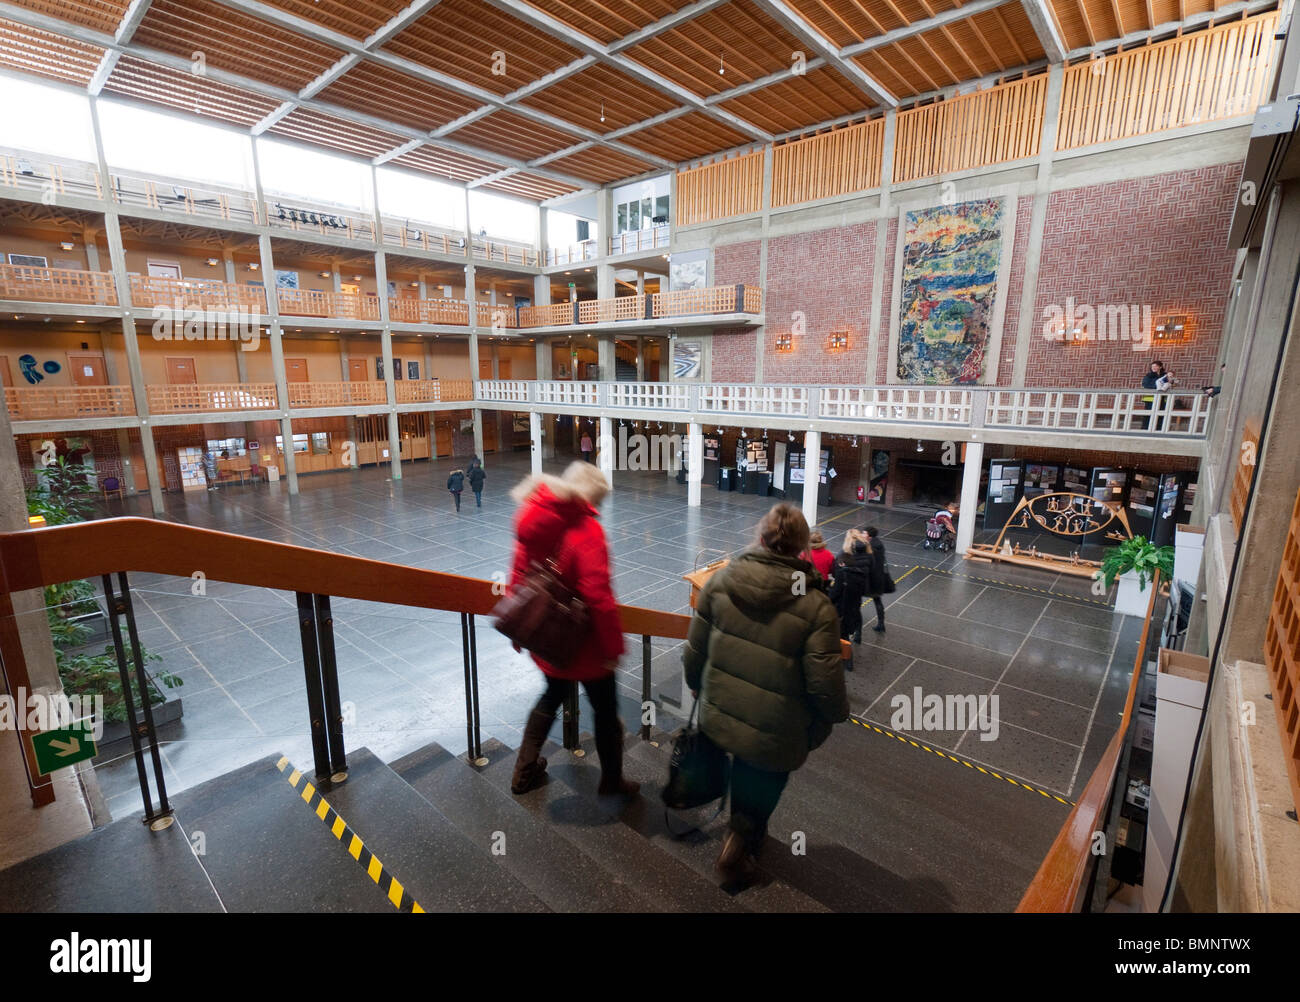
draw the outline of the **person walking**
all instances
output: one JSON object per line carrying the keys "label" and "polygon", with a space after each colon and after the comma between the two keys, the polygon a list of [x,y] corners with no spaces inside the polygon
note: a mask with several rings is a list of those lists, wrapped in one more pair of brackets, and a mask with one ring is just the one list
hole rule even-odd
{"label": "person walking", "polygon": [[535,787],[545,772],[547,761],[539,752],[572,685],[580,681],[594,709],[595,746],[602,770],[597,793],[632,798],[639,790],[639,784],[625,779],[622,772],[624,729],[618,714],[614,668],[625,649],[622,626],[612,589],[607,541],[596,512],[610,488],[604,473],[589,463],[573,462],[560,477],[545,475],[525,479],[510,495],[521,505],[516,518],[516,543],[510,587],[517,587],[533,564],[553,560],[563,581],[575,590],[588,609],[589,627],[584,637],[574,639],[578,650],[568,665],[561,669],[534,655],[533,659],[546,678],[546,689],[530,713],[524,729],[512,777],[512,791],[519,795]]}
{"label": "person walking", "polygon": [[584,462],[592,462],[592,453],[594,448],[592,440],[588,433],[584,430],[580,443],[580,449]]}
{"label": "person walking", "polygon": [[219,476],[217,458],[210,448],[205,448],[202,459],[208,491],[213,491],[218,489]]}
{"label": "person walking", "polygon": [[699,730],[733,757],[730,779],[731,815],[716,867],[728,880],[750,876],[766,835],[768,823],[790,776],[830,734],[833,724],[848,719],[849,709],[839,651],[839,626],[834,608],[822,590],[793,588],[794,575],[812,569],[797,555],[809,549],[809,528],[799,508],[787,502],[774,506],[759,523],[757,545],[711,576],[700,592],[682,657],[687,685],[699,701]]}
{"label": "person walking", "polygon": [[461,504],[461,495],[464,489],[465,475],[462,469],[458,468],[451,471],[447,483],[447,488],[454,498],[455,506],[455,510],[459,513]]}
{"label": "person walking", "polygon": [[868,538],[869,544],[879,568],[879,591],[869,591],[868,595],[872,598],[877,618],[877,623],[873,628],[874,632],[882,633],[886,631],[885,625],[884,608],[882,598],[887,570],[887,561],[885,544],[879,539],[879,529],[874,526],[868,526],[863,530]]}
{"label": "person walking", "polygon": [[835,556],[827,547],[821,531],[813,531],[810,535],[810,549],[800,554],[800,558],[812,564],[820,576],[825,587],[829,587],[835,560]]}
{"label": "person walking", "polygon": [[476,464],[471,467],[468,476],[470,487],[474,494],[476,499],[476,507],[481,508],[481,498],[485,477],[485,473],[481,464]]}
{"label": "person walking", "polygon": [[[860,643],[863,623],[861,608],[864,597],[872,591],[883,592],[883,579],[866,534],[852,528],[846,535],[842,552],[836,557],[829,596],[839,615],[841,638]],[[846,670],[853,670],[852,659],[845,662]]]}

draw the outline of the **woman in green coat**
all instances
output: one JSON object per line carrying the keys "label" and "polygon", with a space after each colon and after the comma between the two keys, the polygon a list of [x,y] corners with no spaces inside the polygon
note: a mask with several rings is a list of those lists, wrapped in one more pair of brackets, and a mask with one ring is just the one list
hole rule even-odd
{"label": "woman in green coat", "polygon": [[718,869],[731,878],[748,873],[765,837],[769,819],[792,772],[828,737],[834,723],[848,719],[849,709],[840,654],[840,628],[837,613],[824,592],[813,586],[814,568],[797,555],[809,549],[809,528],[798,507],[781,503],[770,510],[759,525],[759,544],[712,576],[699,594],[683,657],[687,684],[700,700],[699,723],[703,733],[732,756],[730,829],[718,858]]}

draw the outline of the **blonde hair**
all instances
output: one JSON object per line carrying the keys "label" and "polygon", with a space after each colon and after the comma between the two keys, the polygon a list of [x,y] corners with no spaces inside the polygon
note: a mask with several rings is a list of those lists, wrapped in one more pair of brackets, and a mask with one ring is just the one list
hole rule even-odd
{"label": "blonde hair", "polygon": [[846,533],[842,550],[845,553],[853,553],[855,544],[860,541],[864,543],[866,547],[866,553],[873,553],[870,538],[865,532],[857,529],[850,529]]}
{"label": "blonde hair", "polygon": [[604,473],[594,464],[579,460],[571,463],[561,476],[543,474],[526,478],[511,491],[511,497],[517,502],[523,502],[541,486],[545,486],[552,495],[561,500],[582,499],[593,507],[598,507],[610,491],[610,484]]}
{"label": "blonde hair", "polygon": [[761,545],[777,555],[795,557],[809,549],[810,532],[807,523],[800,509],[789,503],[779,503],[768,511],[758,525],[758,540]]}

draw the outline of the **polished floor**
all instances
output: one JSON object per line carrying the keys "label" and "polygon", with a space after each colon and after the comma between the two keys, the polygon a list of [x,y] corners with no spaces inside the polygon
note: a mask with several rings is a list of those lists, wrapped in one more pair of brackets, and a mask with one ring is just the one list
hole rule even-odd
{"label": "polished floor", "polygon": [[[848,680],[857,724],[835,740],[839,754],[862,752],[864,767],[905,777],[935,767],[915,757],[949,752],[951,769],[987,768],[1035,789],[1023,809],[1065,814],[1111,735],[1135,652],[1137,623],[1114,614],[1083,580],[1028,569],[969,562],[921,548],[924,520],[911,513],[839,504],[823,510],[820,526],[836,548],[845,528],[871,521],[881,528],[898,592],[888,599],[887,633],[866,632]],[[152,666],[181,676],[184,717],[162,730],[165,773],[170,790],[184,789],[275,752],[311,761],[299,631],[292,595],[208,581],[205,595],[193,595],[190,580],[131,575],[142,643],[161,659]],[[443,487],[449,462],[409,464],[398,482],[379,469],[304,477],[296,497],[282,483],[167,496],[167,518],[241,534],[485,578],[508,567],[513,507],[506,493],[527,471],[527,454],[489,456],[483,508],[468,493],[458,514]],[[453,751],[466,749],[461,634],[457,615],[336,599],[333,610],[347,742],[391,761],[433,740]],[[612,550],[616,592],[621,602],[681,613],[688,610],[684,571],[747,546],[770,499],[705,489],[701,507],[687,507],[684,487],[662,473],[619,473],[602,515]],[[478,636],[483,735],[512,746],[541,682],[537,670],[480,621]],[[913,697],[921,694],[998,697],[997,737],[971,720],[961,730],[914,726],[898,719],[896,697]],[[101,763],[97,773],[116,817],[140,807],[134,766],[129,757]],[[669,711],[681,693],[679,643],[654,641],[651,689]],[[620,675],[625,720],[634,727],[641,691],[640,639],[631,637]],[[105,514],[147,514],[147,497],[112,504]],[[880,732],[910,729],[920,739],[915,747]]]}

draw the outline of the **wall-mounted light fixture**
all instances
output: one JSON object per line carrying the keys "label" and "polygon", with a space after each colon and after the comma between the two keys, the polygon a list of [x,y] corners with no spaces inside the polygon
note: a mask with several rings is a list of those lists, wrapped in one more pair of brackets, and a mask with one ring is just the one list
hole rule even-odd
{"label": "wall-mounted light fixture", "polygon": [[1081,344],[1088,339],[1084,327],[1077,325],[1067,328],[1063,319],[1055,322],[1048,329],[1048,339],[1059,344]]}
{"label": "wall-mounted light fixture", "polygon": [[925,452],[923,442],[919,440],[917,442],[916,450],[919,454]]}
{"label": "wall-mounted light fixture", "polygon": [[257,262],[250,262],[247,266],[248,271],[258,271],[260,266]]}
{"label": "wall-mounted light fixture", "polygon": [[214,257],[210,257],[206,259],[206,264],[211,267],[217,267],[219,263],[219,259]]}
{"label": "wall-mounted light fixture", "polygon": [[777,334],[775,348],[776,352],[781,353],[789,353],[793,352],[793,345],[792,334],[788,333]]}
{"label": "wall-mounted light fixture", "polygon": [[332,273],[328,271],[322,271],[318,273],[320,278],[325,279],[330,278]]}
{"label": "wall-mounted light fixture", "polygon": [[848,349],[849,339],[848,330],[833,331],[828,337],[827,346],[827,351],[840,351]]}
{"label": "wall-mounted light fixture", "polygon": [[1188,334],[1188,319],[1185,315],[1169,316],[1154,326],[1154,335],[1157,340],[1168,341],[1183,340]]}
{"label": "wall-mounted light fixture", "polygon": [[70,251],[74,249],[75,245],[73,241],[66,240],[60,242],[60,248],[65,251]]}

